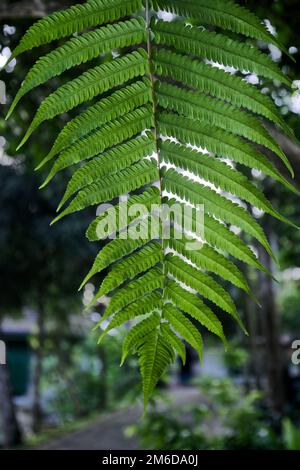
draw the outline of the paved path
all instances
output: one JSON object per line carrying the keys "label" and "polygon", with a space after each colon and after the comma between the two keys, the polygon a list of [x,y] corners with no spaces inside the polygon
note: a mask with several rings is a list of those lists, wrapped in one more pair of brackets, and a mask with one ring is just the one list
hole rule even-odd
{"label": "paved path", "polygon": [[[39,449],[56,450],[130,450],[137,449],[138,445],[136,437],[128,438],[124,436],[124,431],[127,426],[137,423],[141,416],[141,409],[137,406],[127,409],[121,410],[101,416],[83,428],[52,441],[39,447]],[[198,402],[200,398],[198,389],[193,387],[176,387],[166,394],[170,397],[174,407],[189,403]]]}

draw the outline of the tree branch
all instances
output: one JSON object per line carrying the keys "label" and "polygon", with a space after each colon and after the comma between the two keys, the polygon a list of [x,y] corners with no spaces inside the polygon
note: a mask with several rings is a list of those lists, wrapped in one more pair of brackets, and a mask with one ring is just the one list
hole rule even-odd
{"label": "tree branch", "polygon": [[[74,0],[28,0],[11,2],[11,0],[2,0],[0,3],[0,20],[7,20],[29,18],[35,19],[36,18],[40,18],[53,12],[54,11],[64,9],[74,4]],[[77,0],[76,3],[83,3],[83,0]]]}

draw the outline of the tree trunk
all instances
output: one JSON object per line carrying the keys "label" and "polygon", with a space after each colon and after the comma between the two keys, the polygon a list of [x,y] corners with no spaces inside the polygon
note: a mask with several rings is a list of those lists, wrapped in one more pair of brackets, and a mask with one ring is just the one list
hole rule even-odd
{"label": "tree trunk", "polygon": [[68,357],[66,357],[66,353],[60,348],[58,348],[58,370],[62,379],[64,380],[67,388],[68,395],[74,406],[75,416],[78,418],[84,416],[77,389],[76,384],[70,376],[68,372],[68,368],[69,362]]}
{"label": "tree trunk", "polygon": [[247,339],[248,344],[251,357],[251,364],[253,372],[254,378],[254,385],[257,390],[261,390],[262,388],[260,372],[259,361],[259,352],[257,342],[258,333],[257,324],[257,306],[253,299],[248,295],[245,301],[246,325],[249,335]]}
{"label": "tree trunk", "polygon": [[[254,377],[254,385],[257,390],[261,390],[262,388],[261,371],[259,358],[258,341],[258,306],[255,301],[251,296],[247,295],[245,299],[243,295],[244,309],[245,323],[249,336],[244,338],[244,342],[250,355],[250,359],[245,366],[244,370],[245,378],[245,382],[248,390],[253,389],[253,382],[252,377]],[[251,276],[250,267],[243,263],[239,263],[238,265],[248,282],[250,288],[252,292],[255,292],[258,284],[257,279],[252,281]],[[249,211],[251,210],[249,205],[247,205]]]}
{"label": "tree trunk", "polygon": [[0,394],[1,418],[4,434],[4,440],[3,445],[6,447],[10,447],[18,445],[22,443],[22,437],[20,429],[17,421],[15,408],[11,392],[9,372],[7,364],[3,364],[5,365],[0,365]]}
{"label": "tree trunk", "polygon": [[32,428],[34,433],[38,433],[40,430],[42,422],[41,397],[41,383],[42,371],[43,353],[45,334],[45,327],[43,306],[41,304],[38,309],[37,316],[37,326],[38,330],[37,335],[37,340],[38,344],[35,353],[35,366],[33,382],[33,397],[32,420]]}
{"label": "tree trunk", "polygon": [[[265,365],[268,384],[268,395],[271,407],[274,412],[282,413],[284,402],[283,373],[283,366],[281,354],[279,327],[279,321],[277,313],[275,296],[274,283],[271,277],[264,273],[260,273],[260,298],[262,305],[262,322],[264,331],[265,347],[265,355],[266,361]],[[260,261],[272,274],[273,270],[273,263],[270,257],[261,246],[259,249]],[[272,232],[268,222],[264,222],[264,228],[267,236],[271,243]]]}

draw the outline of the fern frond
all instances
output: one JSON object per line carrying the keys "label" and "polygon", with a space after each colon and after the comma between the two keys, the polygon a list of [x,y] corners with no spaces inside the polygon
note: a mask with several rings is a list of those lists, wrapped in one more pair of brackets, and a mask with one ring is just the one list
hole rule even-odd
{"label": "fern frond", "polygon": [[251,47],[247,44],[242,43],[213,32],[204,31],[195,27],[187,26],[183,23],[179,22],[168,22],[160,20],[153,26],[155,42],[164,46],[170,46],[182,53],[189,53],[195,56],[200,56],[227,66],[231,66],[237,69],[254,73],[273,80],[277,80],[289,86],[291,85],[291,80],[283,74],[277,65],[267,56],[259,51],[255,47]]}
{"label": "fern frond", "polygon": [[131,350],[136,348],[140,343],[140,341],[159,325],[160,321],[160,316],[156,311],[146,318],[135,325],[131,329],[127,334],[124,340],[122,354],[121,365],[123,364],[128,354]]}
{"label": "fern frond", "polygon": [[181,337],[195,349],[198,353],[200,361],[202,360],[203,347],[203,343],[201,335],[197,328],[194,325],[187,317],[170,303],[164,304],[164,306],[162,315],[164,319],[168,320],[176,332],[181,335]]}
{"label": "fern frond", "polygon": [[285,132],[291,136],[293,136],[292,132],[281,117],[278,112],[275,105],[267,95],[263,94],[253,86],[246,82],[241,78],[225,72],[219,69],[182,55],[174,53],[165,49],[161,49],[153,53],[154,59],[155,71],[158,75],[172,79],[176,76],[176,80],[192,88],[228,102],[238,107],[242,107],[266,118],[282,127]]}
{"label": "fern frond", "polygon": [[166,109],[175,111],[189,118],[198,120],[207,125],[220,128],[231,133],[244,137],[253,142],[263,145],[271,150],[281,158],[285,158],[283,152],[258,119],[246,112],[242,111],[227,103],[209,97],[203,94],[186,90],[169,84],[157,82],[157,98],[159,105]]}
{"label": "fern frond", "polygon": [[230,0],[215,0],[212,2],[209,0],[154,0],[153,2],[155,7],[162,9],[188,17],[192,17],[198,20],[202,23],[214,25],[226,30],[228,30],[245,35],[245,36],[263,41],[267,43],[272,43],[281,49],[284,47],[267,30],[254,14]]}
{"label": "fern frond", "polygon": [[[157,187],[151,186],[146,189],[140,194],[131,196],[117,205],[110,207],[94,219],[88,228],[86,233],[89,240],[93,241],[105,238],[110,238],[123,231],[136,221],[140,221],[145,217],[151,214],[153,206],[159,206],[161,202],[160,193]],[[111,230],[108,226],[105,233],[105,237],[101,232],[102,224],[107,224],[107,220],[113,220]]]}
{"label": "fern frond", "polygon": [[142,158],[152,154],[155,150],[155,142],[153,138],[153,134],[150,133],[146,136],[138,137],[109,151],[108,151],[93,159],[78,169],[73,175],[68,185],[64,195],[58,207],[58,211],[62,206],[73,194],[86,186],[96,182],[107,176],[117,172],[126,168],[142,159]]}
{"label": "fern frond", "polygon": [[250,289],[244,276],[234,263],[208,245],[204,245],[198,250],[187,250],[186,245],[189,240],[183,238],[182,240],[169,238],[168,242],[168,246],[178,253],[182,255],[193,263],[198,267],[207,271],[214,273],[250,294]]}
{"label": "fern frond", "polygon": [[109,52],[113,49],[126,47],[140,44],[146,40],[146,32],[144,18],[140,18],[118,23],[90,32],[78,37],[73,38],[65,44],[46,55],[38,60],[28,73],[9,110],[7,117],[11,115],[17,104],[24,95],[36,87],[61,74],[65,71],[75,66],[89,61],[99,56],[104,53]]}
{"label": "fern frond", "polygon": [[82,5],[75,5],[63,11],[56,12],[38,21],[30,27],[23,37],[10,58],[11,60],[22,53],[33,48],[49,43],[55,40],[69,36],[84,29],[109,22],[111,23],[142,8],[142,0],[90,0]]}
{"label": "fern frond", "polygon": [[45,187],[59,171],[78,163],[91,158],[109,148],[113,146],[121,143],[147,129],[151,128],[154,121],[150,106],[144,106],[133,111],[124,116],[114,120],[113,122],[103,126],[79,140],[65,150],[62,151],[53,165],[48,176],[40,188]]}
{"label": "fern frond", "polygon": [[189,201],[194,205],[199,204],[204,205],[205,211],[214,216],[240,228],[258,240],[270,255],[272,255],[272,250],[260,225],[254,219],[247,210],[209,188],[193,181],[186,177],[181,175],[174,170],[169,170],[165,173],[164,182],[164,188],[170,192],[179,196]]}
{"label": "fern frond", "polygon": [[[91,269],[83,281],[79,289],[80,290],[93,275],[99,273],[112,264],[117,261],[130,254],[134,251],[148,242],[149,238],[144,239],[140,238],[135,240],[127,239],[115,239],[111,241],[100,251],[95,260]],[[148,220],[144,223],[147,224]]]}
{"label": "fern frond", "polygon": [[89,101],[96,96],[103,93],[116,86],[127,82],[131,79],[138,76],[143,76],[148,70],[148,66],[147,55],[144,49],[140,49],[122,57],[114,59],[112,62],[102,64],[84,73],[61,87],[46,98],[39,107],[35,116],[24,137],[18,147],[18,150],[26,142],[34,130],[36,130],[44,121],[52,119],[56,116],[68,111],[82,103]]}
{"label": "fern frond", "polygon": [[226,252],[237,259],[242,261],[258,269],[262,270],[262,266],[250,248],[243,242],[241,238],[236,235],[232,231],[209,215],[204,215],[205,231],[205,237],[208,242],[215,247]]}
{"label": "fern frond", "polygon": [[104,279],[99,290],[96,295],[94,301],[104,295],[108,294],[128,280],[133,278],[141,273],[146,271],[159,263],[163,261],[163,255],[160,243],[154,241],[114,265],[109,273]]}
{"label": "fern frond", "polygon": [[99,204],[113,199],[120,194],[124,194],[137,189],[154,182],[159,179],[159,175],[156,162],[153,158],[152,160],[148,161],[144,160],[135,164],[128,168],[126,168],[106,177],[97,182],[93,183],[82,189],[70,203],[68,207],[57,216],[51,223],[52,224],[69,214],[79,211],[93,205]]}
{"label": "fern frond", "polygon": [[158,331],[152,331],[145,339],[138,351],[140,368],[143,380],[144,404],[144,408],[146,408],[149,398],[158,382],[170,363],[174,360],[174,355],[173,350]]}
{"label": "fern frond", "polygon": [[[109,295],[110,300],[95,330],[101,328],[99,342],[111,330],[127,325],[121,360],[122,365],[129,353],[138,353],[143,382],[145,407],[156,384],[177,354],[185,361],[185,340],[197,351],[201,361],[203,345],[199,329],[205,328],[226,343],[223,327],[216,313],[221,308],[246,331],[230,294],[223,286],[223,281],[243,290],[255,299],[236,260],[272,275],[262,264],[248,243],[254,238],[275,258],[263,230],[251,213],[253,206],[281,221],[292,224],[275,209],[249,175],[256,169],[293,191],[299,193],[263,152],[267,150],[277,155],[293,175],[293,171],[285,153],[267,130],[266,120],[279,127],[293,139],[293,134],[270,97],[248,82],[243,73],[255,73],[264,80],[278,81],[289,87],[292,80],[259,47],[262,41],[283,48],[253,13],[229,0],[88,0],[87,2],[53,14],[30,27],[9,60],[30,49],[59,39],[58,47],[39,59],[28,73],[9,110],[9,116],[18,102],[27,92],[72,68],[100,57],[101,63],[69,81],[62,76],[64,83],[43,100],[19,146],[23,145],[34,131],[46,121],[83,105],[84,110],[64,126],[47,155],[38,163],[37,170],[52,160],[52,166],[42,188],[59,172],[65,170],[71,177],[57,210],[61,210],[52,223],[71,213],[103,203],[87,230],[86,235],[92,241],[105,240],[80,288],[97,274],[102,281],[87,309],[95,305],[102,296]],[[175,13],[170,22],[164,20],[159,10]],[[233,231],[236,226],[246,233],[244,239]]]}
{"label": "fern frond", "polygon": [[184,365],[186,361],[186,351],[184,343],[183,343],[166,322],[165,322],[161,324],[161,331],[162,335],[173,349],[176,353],[177,352],[182,361]]}
{"label": "fern frond", "polygon": [[90,241],[102,240],[102,236],[99,232],[99,224],[111,216],[115,222],[112,232],[107,232],[107,239],[116,232],[123,230],[137,218],[139,218],[135,211],[132,215],[130,212],[131,209],[142,208],[147,210],[147,214],[150,214],[153,205],[159,205],[161,201],[159,189],[154,186],[151,186],[140,194],[134,195],[114,206],[109,208],[97,217],[89,226],[86,232],[86,235]]}
{"label": "fern frond", "polygon": [[149,80],[145,79],[143,81],[139,81],[121,89],[113,93],[108,97],[101,100],[97,104],[90,107],[85,111],[67,123],[58,136],[50,152],[41,162],[36,169],[40,168],[46,163],[52,159],[55,155],[81,138],[85,136],[102,125],[110,122],[117,118],[126,114],[135,109],[152,101],[151,89]]}
{"label": "fern frond", "polygon": [[134,280],[130,282],[124,287],[119,290],[112,298],[109,303],[101,320],[101,323],[110,316],[115,314],[126,306],[139,298],[160,288],[162,289],[164,282],[162,270],[159,268],[152,268],[145,274]]}
{"label": "fern frond", "polygon": [[172,301],[178,307],[197,321],[211,332],[220,337],[226,346],[226,339],[224,335],[223,328],[221,323],[211,309],[195,295],[182,288],[179,284],[174,281],[168,281],[165,291],[166,298]]}
{"label": "fern frond", "polygon": [[156,310],[160,310],[162,306],[162,301],[161,297],[158,292],[153,292],[148,294],[133,302],[114,315],[112,319],[108,325],[100,336],[98,341],[100,343],[106,334],[113,329],[118,327],[122,325],[135,318],[151,313]]}
{"label": "fern frond", "polygon": [[[233,232],[225,225],[207,214],[204,214],[204,232],[205,240],[208,244],[217,249],[229,254],[237,259],[258,269],[261,269],[261,264],[252,251],[242,240],[242,239]],[[191,214],[185,214],[186,219],[189,223],[195,233],[197,232],[197,223],[195,213]],[[171,198],[166,202],[171,208],[174,203],[183,205],[174,199]]]}
{"label": "fern frond", "polygon": [[186,263],[180,258],[169,253],[166,258],[166,262],[167,272],[176,278],[180,282],[191,288],[204,298],[206,298],[228,313],[233,316],[245,333],[245,328],[237,312],[236,308],[232,299],[228,293],[214,279],[203,272]]}
{"label": "fern frond", "polygon": [[[251,145],[243,141],[238,137],[227,133],[221,129],[217,128],[213,128],[213,135],[212,132],[212,126],[209,127],[184,117],[164,112],[160,114],[159,127],[161,133],[168,136],[174,136],[184,143],[188,143],[199,146],[215,153],[219,156],[230,157],[234,160],[248,166],[261,167],[257,169],[262,169],[259,154]],[[293,176],[293,170],[286,156],[283,153],[280,157]]]}
{"label": "fern frond", "polygon": [[276,211],[261,191],[248,180],[243,174],[236,170],[231,169],[227,164],[217,159],[188,148],[166,141],[161,143],[161,156],[166,162],[174,164],[177,167],[187,170],[209,182],[214,184],[215,186],[244,200],[256,207],[278,219],[287,223],[290,223]]}

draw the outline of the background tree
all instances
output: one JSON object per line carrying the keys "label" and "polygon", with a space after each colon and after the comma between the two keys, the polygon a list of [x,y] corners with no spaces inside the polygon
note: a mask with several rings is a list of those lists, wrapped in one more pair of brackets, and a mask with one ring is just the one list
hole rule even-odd
{"label": "background tree", "polygon": [[[64,182],[63,176],[49,191],[43,192],[35,190],[41,183],[41,176],[34,172],[33,168],[40,157],[42,149],[47,147],[51,141],[55,126],[50,125],[39,140],[31,143],[24,154],[14,158],[8,156],[14,152],[19,136],[23,132],[30,117],[27,112],[16,115],[10,123],[6,123],[2,113],[0,121],[0,133],[5,135],[1,142],[3,154],[0,169],[1,192],[0,197],[1,224],[2,228],[0,238],[1,251],[0,258],[1,286],[2,293],[0,302],[2,315],[21,314],[23,306],[30,307],[36,311],[37,327],[37,339],[35,343],[34,402],[33,411],[34,430],[39,429],[40,417],[40,385],[44,344],[47,333],[47,321],[58,322],[61,328],[70,328],[69,317],[82,310],[82,297],[77,291],[81,280],[82,272],[86,271],[94,253],[94,246],[82,243],[85,226],[91,218],[93,211],[86,215],[80,220],[71,219],[59,227],[49,230],[49,225],[55,211]],[[5,29],[1,31],[0,42],[3,47],[8,47],[31,25],[31,20],[20,20],[15,37],[7,34]],[[23,65],[21,60],[15,70],[16,76],[6,75],[8,100],[14,86],[21,80]],[[40,93],[38,92],[30,97],[28,104],[30,110],[40,99]],[[17,437],[7,435],[8,443],[16,443]],[[12,403],[11,397],[6,397],[5,403]],[[10,417],[10,421],[16,422],[15,418]],[[9,387],[4,388],[8,394]],[[7,423],[4,428],[9,429]]]}

